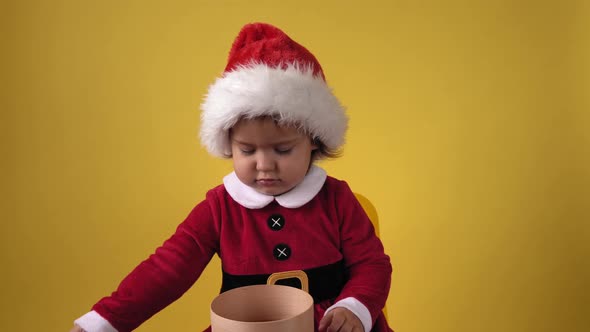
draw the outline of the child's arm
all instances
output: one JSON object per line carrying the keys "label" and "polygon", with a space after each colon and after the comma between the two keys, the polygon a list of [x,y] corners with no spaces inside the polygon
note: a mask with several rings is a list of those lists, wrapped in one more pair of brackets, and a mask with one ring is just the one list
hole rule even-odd
{"label": "child's arm", "polygon": [[353,193],[345,182],[341,182],[342,186],[339,190],[339,211],[341,219],[341,246],[346,268],[349,274],[349,279],[337,299],[335,306],[328,308],[328,313],[335,307],[346,307],[355,313],[363,323],[365,331],[369,331],[382,311],[390,289],[391,275],[392,269],[389,257],[385,254],[383,246],[380,240],[376,235],[372,224],[362,207],[355,197]]}
{"label": "child's arm", "polygon": [[[174,235],[169,239],[152,255],[136,267],[121,283],[115,292],[110,296],[103,298],[92,307],[93,311],[85,315],[76,321],[79,326],[89,332],[99,330],[124,332],[133,330],[150,317],[180,297],[195,282],[218,248],[218,228],[211,216],[209,204],[205,201],[197,206],[186,219],[177,229]],[[89,328],[86,324],[99,327]]]}

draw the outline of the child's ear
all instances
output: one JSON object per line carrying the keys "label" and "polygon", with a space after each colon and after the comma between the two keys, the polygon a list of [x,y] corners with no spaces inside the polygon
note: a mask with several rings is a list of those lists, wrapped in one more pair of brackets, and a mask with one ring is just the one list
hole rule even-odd
{"label": "child's ear", "polygon": [[319,148],[319,143],[318,145],[317,140],[312,138],[311,141],[311,147],[312,151],[318,150]]}

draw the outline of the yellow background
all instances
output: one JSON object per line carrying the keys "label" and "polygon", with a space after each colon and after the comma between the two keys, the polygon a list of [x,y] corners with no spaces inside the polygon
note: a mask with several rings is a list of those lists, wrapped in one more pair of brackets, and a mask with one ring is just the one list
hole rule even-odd
{"label": "yellow background", "polygon": [[[587,331],[590,325],[590,33],[590,8],[587,1],[294,1],[14,1],[0,3],[1,44],[1,216],[0,331],[68,331],[74,318],[86,312],[94,302],[114,289],[121,278],[170,234],[198,201],[230,171],[230,162],[209,157],[198,141],[199,105],[208,86],[223,69],[231,42],[244,22],[264,21],[276,24],[319,57],[333,91],[347,107],[351,120],[344,157],[321,164],[335,177],[347,179],[352,188],[373,200],[380,214],[382,239],[395,267],[388,306],[391,323],[397,332],[466,331]],[[187,295],[143,325],[138,331],[198,331],[208,324],[208,304],[218,290],[219,265],[215,262]]]}

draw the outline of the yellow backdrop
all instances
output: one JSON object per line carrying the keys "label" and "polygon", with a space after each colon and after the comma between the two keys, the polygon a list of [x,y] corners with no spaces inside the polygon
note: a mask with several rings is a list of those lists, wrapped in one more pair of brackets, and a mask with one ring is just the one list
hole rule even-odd
{"label": "yellow backdrop", "polygon": [[[590,37],[590,8],[587,1],[360,1],[349,4],[345,1],[133,1],[26,0],[1,2],[0,11],[2,53],[0,140],[2,163],[0,331],[67,331],[75,318],[87,311],[94,302],[114,289],[121,278],[170,234],[198,201],[230,171],[230,163],[209,156],[198,144],[199,105],[206,88],[222,70],[231,42],[244,22],[263,21],[276,24],[315,53],[337,95],[347,107],[352,120],[343,158],[321,164],[334,176],[347,179],[354,190],[370,198],[380,211],[381,235],[395,268],[387,313],[397,332],[516,331],[585,331],[588,327],[590,276]],[[143,325],[138,331],[198,331],[208,325],[208,305],[218,290],[219,265],[216,260],[187,295]]]}

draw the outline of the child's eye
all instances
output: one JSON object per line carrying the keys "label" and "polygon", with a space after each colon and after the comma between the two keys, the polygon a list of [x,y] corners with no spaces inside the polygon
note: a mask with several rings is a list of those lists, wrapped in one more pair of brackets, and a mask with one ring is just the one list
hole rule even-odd
{"label": "child's eye", "polygon": [[289,154],[292,150],[292,148],[276,148],[275,151],[277,154],[282,155]]}
{"label": "child's eye", "polygon": [[255,151],[252,149],[240,149],[240,152],[245,155],[252,155]]}

